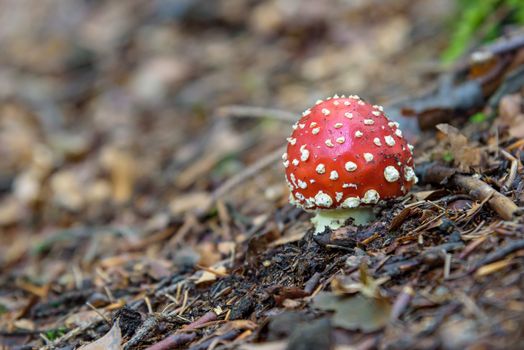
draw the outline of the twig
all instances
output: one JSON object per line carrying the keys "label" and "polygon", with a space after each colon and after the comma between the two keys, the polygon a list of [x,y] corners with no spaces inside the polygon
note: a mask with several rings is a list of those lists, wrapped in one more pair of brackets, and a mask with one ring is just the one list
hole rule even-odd
{"label": "twig", "polygon": [[483,312],[471,297],[470,297],[465,293],[463,291],[457,290],[456,293],[458,297],[458,299],[466,308],[468,310],[472,313],[476,315],[479,319],[487,319],[487,315]]}
{"label": "twig", "polygon": [[46,344],[50,344],[51,342],[47,336],[45,334],[41,333],[40,332],[39,336]]}
{"label": "twig", "polygon": [[451,301],[449,304],[438,309],[435,316],[429,325],[424,328],[418,335],[418,336],[422,337],[426,337],[432,335],[439,327],[446,318],[447,317],[458,310],[462,305],[462,304],[456,301]]}
{"label": "twig", "polygon": [[495,251],[489,254],[485,257],[473,265],[467,272],[471,274],[483,266],[503,259],[508,255],[519,250],[524,249],[524,239],[516,240],[509,242],[505,247],[499,248]]}
{"label": "twig", "polygon": [[443,217],[445,214],[446,213],[441,213],[439,214],[413,230],[412,230],[410,234],[413,235],[413,233],[419,232],[419,231],[423,230],[431,224],[436,221]]}
{"label": "twig", "polygon": [[210,273],[216,276],[221,278],[229,276],[229,274],[221,272],[211,267],[204,266],[199,264],[194,265],[197,269],[205,271]]}
{"label": "twig", "polygon": [[191,350],[204,350],[208,349],[210,345],[218,339],[218,340],[223,341],[228,340],[232,340],[238,336],[242,331],[239,329],[234,329],[224,334],[214,337],[211,338],[193,346],[188,349]]}
{"label": "twig", "polygon": [[171,349],[189,342],[196,338],[196,333],[185,333],[188,331],[193,331],[199,328],[203,325],[216,320],[217,316],[215,312],[211,311],[205,314],[193,322],[187,325],[178,331],[176,333],[149,347],[145,350],[158,350]]}
{"label": "twig", "polygon": [[44,334],[50,332],[55,332],[59,330],[59,328],[50,328],[48,329],[36,329],[32,330],[24,329],[19,329],[11,331],[9,331],[5,329],[0,329],[0,336],[13,337],[17,337],[37,335],[40,333]]}
{"label": "twig", "polygon": [[90,308],[101,317],[105,320],[106,323],[110,326],[112,325],[111,320],[110,320],[100,311],[94,306],[91,303],[87,302],[86,301],[86,305]]}
{"label": "twig", "polygon": [[513,201],[494,189],[483,181],[474,177],[465,175],[457,174],[455,169],[450,168],[432,163],[419,167],[417,171],[422,181],[428,183],[441,184],[446,182],[450,184],[458,187],[467,192],[471,196],[476,199],[482,201],[491,196],[488,203],[494,211],[506,220],[510,220],[518,213],[519,207]]}
{"label": "twig", "polygon": [[450,274],[452,255],[448,253],[445,253],[445,257],[444,272],[444,279],[448,279],[450,275]]}
{"label": "twig", "polygon": [[485,241],[488,237],[489,236],[483,236],[472,242],[466,246],[459,256],[459,259],[463,259],[467,257],[470,254]]}
{"label": "twig", "polygon": [[412,286],[408,284],[403,288],[401,292],[397,297],[393,305],[391,314],[390,319],[393,321],[397,320],[405,311],[409,305],[411,301],[415,295],[415,292]]}
{"label": "twig", "polygon": [[270,118],[281,121],[294,123],[299,120],[299,115],[289,112],[277,109],[257,107],[250,106],[234,105],[225,106],[218,109],[217,114],[220,117],[230,117],[253,118]]}
{"label": "twig", "polygon": [[133,336],[124,346],[124,350],[128,350],[133,348],[143,341],[147,336],[151,335],[158,326],[159,321],[158,319],[159,315],[152,315],[147,318]]}
{"label": "twig", "polygon": [[511,162],[510,171],[508,177],[505,182],[503,187],[504,191],[510,189],[516,177],[517,172],[519,164],[519,162],[517,158],[516,158],[508,152],[504,151],[506,150],[501,150],[502,155]]}
{"label": "twig", "polygon": [[498,105],[503,96],[509,94],[519,91],[522,86],[523,82],[524,74],[524,65],[516,68],[511,72],[507,76],[497,89],[491,96],[488,102],[488,106],[490,106],[492,110],[492,115],[494,115]]}
{"label": "twig", "polygon": [[322,276],[322,274],[318,272],[315,272],[311,278],[305,283],[304,287],[304,291],[310,295],[318,284],[319,281]]}
{"label": "twig", "polygon": [[153,311],[150,299],[146,296],[145,295],[144,300],[145,301],[148,311],[149,314],[153,314]]}
{"label": "twig", "polygon": [[148,350],[164,350],[173,349],[179,346],[183,345],[192,341],[197,337],[196,333],[181,333],[179,334],[175,334],[171,335],[159,342],[145,349]]}
{"label": "twig", "polygon": [[100,319],[90,323],[73,329],[61,337],[55,340],[51,343],[39,349],[42,350],[50,350],[55,349],[60,345],[81,334],[84,334],[88,329],[93,328],[99,325],[103,320],[104,319]]}
{"label": "twig", "polygon": [[511,220],[519,209],[515,203],[508,198],[497,191],[481,180],[472,177],[461,175],[455,175],[453,181],[456,185],[469,192],[471,196],[479,200],[482,200],[490,196],[493,196],[488,202],[494,211],[495,210],[504,220]]}
{"label": "twig", "polygon": [[[480,204],[475,208],[468,210],[468,214],[466,214],[470,217],[466,217],[467,219],[464,225],[465,226],[469,224],[476,216],[484,206],[485,204],[491,200],[493,196],[493,192],[488,194],[488,196],[483,199],[482,200]],[[462,219],[458,220],[456,221],[462,221]]]}
{"label": "twig", "polygon": [[111,303],[115,302],[115,299],[110,289],[105,285],[104,284],[104,288],[103,286],[105,292],[108,297],[108,298]]}
{"label": "twig", "polygon": [[524,139],[519,139],[510,145],[505,148],[509,151],[513,151],[513,150],[521,148],[523,145],[524,147]]}
{"label": "twig", "polygon": [[182,328],[183,331],[193,330],[197,328],[201,325],[209,322],[214,321],[218,318],[215,312],[211,311],[209,311],[198,319],[193,322]]}
{"label": "twig", "polygon": [[520,32],[522,33],[509,38],[505,38],[496,41],[492,44],[487,45],[474,52],[473,54],[480,52],[481,53],[488,53],[493,56],[505,53],[519,49],[524,46],[524,33]]}

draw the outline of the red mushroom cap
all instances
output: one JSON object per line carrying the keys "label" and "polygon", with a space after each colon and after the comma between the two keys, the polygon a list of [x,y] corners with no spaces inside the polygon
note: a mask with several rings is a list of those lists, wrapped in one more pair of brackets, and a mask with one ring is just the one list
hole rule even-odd
{"label": "red mushroom cap", "polygon": [[286,170],[286,179],[291,191],[291,203],[308,210],[323,209],[355,208],[361,205],[372,205],[383,199],[390,199],[404,195],[417,180],[413,168],[412,148],[403,137],[397,123],[390,121],[384,113],[381,106],[371,105],[361,100],[358,96],[341,97],[335,96],[324,101],[318,101],[315,106],[305,111],[299,121],[293,126],[294,130],[288,140],[287,152],[282,156]]}

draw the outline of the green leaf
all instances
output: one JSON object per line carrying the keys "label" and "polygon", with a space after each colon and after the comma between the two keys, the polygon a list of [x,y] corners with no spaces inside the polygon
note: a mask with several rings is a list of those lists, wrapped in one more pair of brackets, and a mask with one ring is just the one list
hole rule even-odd
{"label": "green leaf", "polygon": [[46,337],[48,339],[52,341],[59,338],[65,334],[67,333],[68,329],[64,327],[59,327],[59,328],[46,331],[44,334]]}
{"label": "green leaf", "polygon": [[471,116],[470,115],[469,121],[472,123],[478,124],[483,122],[487,120],[487,115],[483,113],[479,112],[480,113],[476,113]]}
{"label": "green leaf", "polygon": [[[500,36],[503,27],[507,25],[514,24],[520,25],[524,23],[524,1],[520,0],[461,0],[457,2],[457,15],[453,20],[453,29],[450,41],[442,56],[443,62],[448,64],[453,62],[462,55],[475,44],[492,40]],[[502,18],[499,13],[508,13],[509,15]]]}
{"label": "green leaf", "polygon": [[453,161],[454,159],[454,155],[449,151],[448,151],[444,153],[442,158],[444,161],[449,163]]}

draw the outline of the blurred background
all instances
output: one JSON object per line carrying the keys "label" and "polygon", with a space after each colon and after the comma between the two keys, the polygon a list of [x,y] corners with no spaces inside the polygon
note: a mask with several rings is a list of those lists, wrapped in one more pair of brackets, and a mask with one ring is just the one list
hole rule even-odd
{"label": "blurred background", "polygon": [[[68,227],[80,221],[97,223],[142,221],[170,208],[176,212],[202,200],[206,193],[250,163],[282,143],[291,128],[285,123],[270,120],[233,122],[216,116],[216,107],[238,104],[282,109],[297,114],[317,100],[337,93],[358,94],[379,104],[404,97],[420,88],[425,80],[438,73],[441,52],[446,47],[456,3],[449,0],[394,1],[236,0],[207,1],[203,0],[106,1],[72,0],[5,0],[0,2],[0,187],[0,227],[6,231],[16,230],[16,236],[58,227]],[[269,185],[274,187],[274,197],[285,192],[277,164],[276,181],[261,179],[253,184],[256,198],[261,198]],[[264,211],[261,201],[255,201],[255,207]]]}
{"label": "blurred background", "polygon": [[[236,119],[216,112],[218,107],[235,104],[279,109],[297,115],[317,100],[335,94],[357,94],[375,103],[389,103],[426,90],[443,69],[471,47],[501,33],[501,22],[518,23],[523,17],[518,1],[386,0],[268,0],[150,0],[103,1],[91,0],[2,0],[0,6],[0,266],[6,273],[2,282],[13,281],[20,271],[37,284],[52,280],[68,269],[69,258],[80,267],[90,267],[97,258],[129,250],[129,243],[146,256],[172,257],[181,242],[201,242],[197,249],[205,249],[209,264],[229,254],[229,250],[217,242],[241,240],[231,232],[219,240],[213,237],[213,226],[166,245],[143,244],[139,249],[133,245],[172,223],[186,222],[187,213],[210,202],[210,193],[226,180],[283,144],[291,124],[270,118]],[[235,208],[235,220],[249,227],[288,200],[279,162],[225,197],[228,206]],[[79,276],[64,274],[65,284]],[[110,235],[94,234],[109,231]]]}

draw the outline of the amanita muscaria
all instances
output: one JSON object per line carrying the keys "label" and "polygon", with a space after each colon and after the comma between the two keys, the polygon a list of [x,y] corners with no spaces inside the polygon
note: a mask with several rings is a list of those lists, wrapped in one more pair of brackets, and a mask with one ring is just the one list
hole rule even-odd
{"label": "amanita muscaria", "polygon": [[413,166],[413,147],[404,139],[398,124],[388,119],[381,106],[367,104],[357,96],[342,97],[336,96],[317,101],[316,105],[306,110],[298,122],[293,125],[293,133],[288,139],[287,152],[283,154],[283,162],[286,169],[286,179],[291,192],[290,202],[308,211],[316,212],[316,216],[312,220],[316,227],[316,232],[323,232],[326,226],[333,229],[342,226],[349,217],[353,218],[355,224],[364,224],[373,218],[372,206],[382,200],[389,200],[406,194],[417,180]]}

